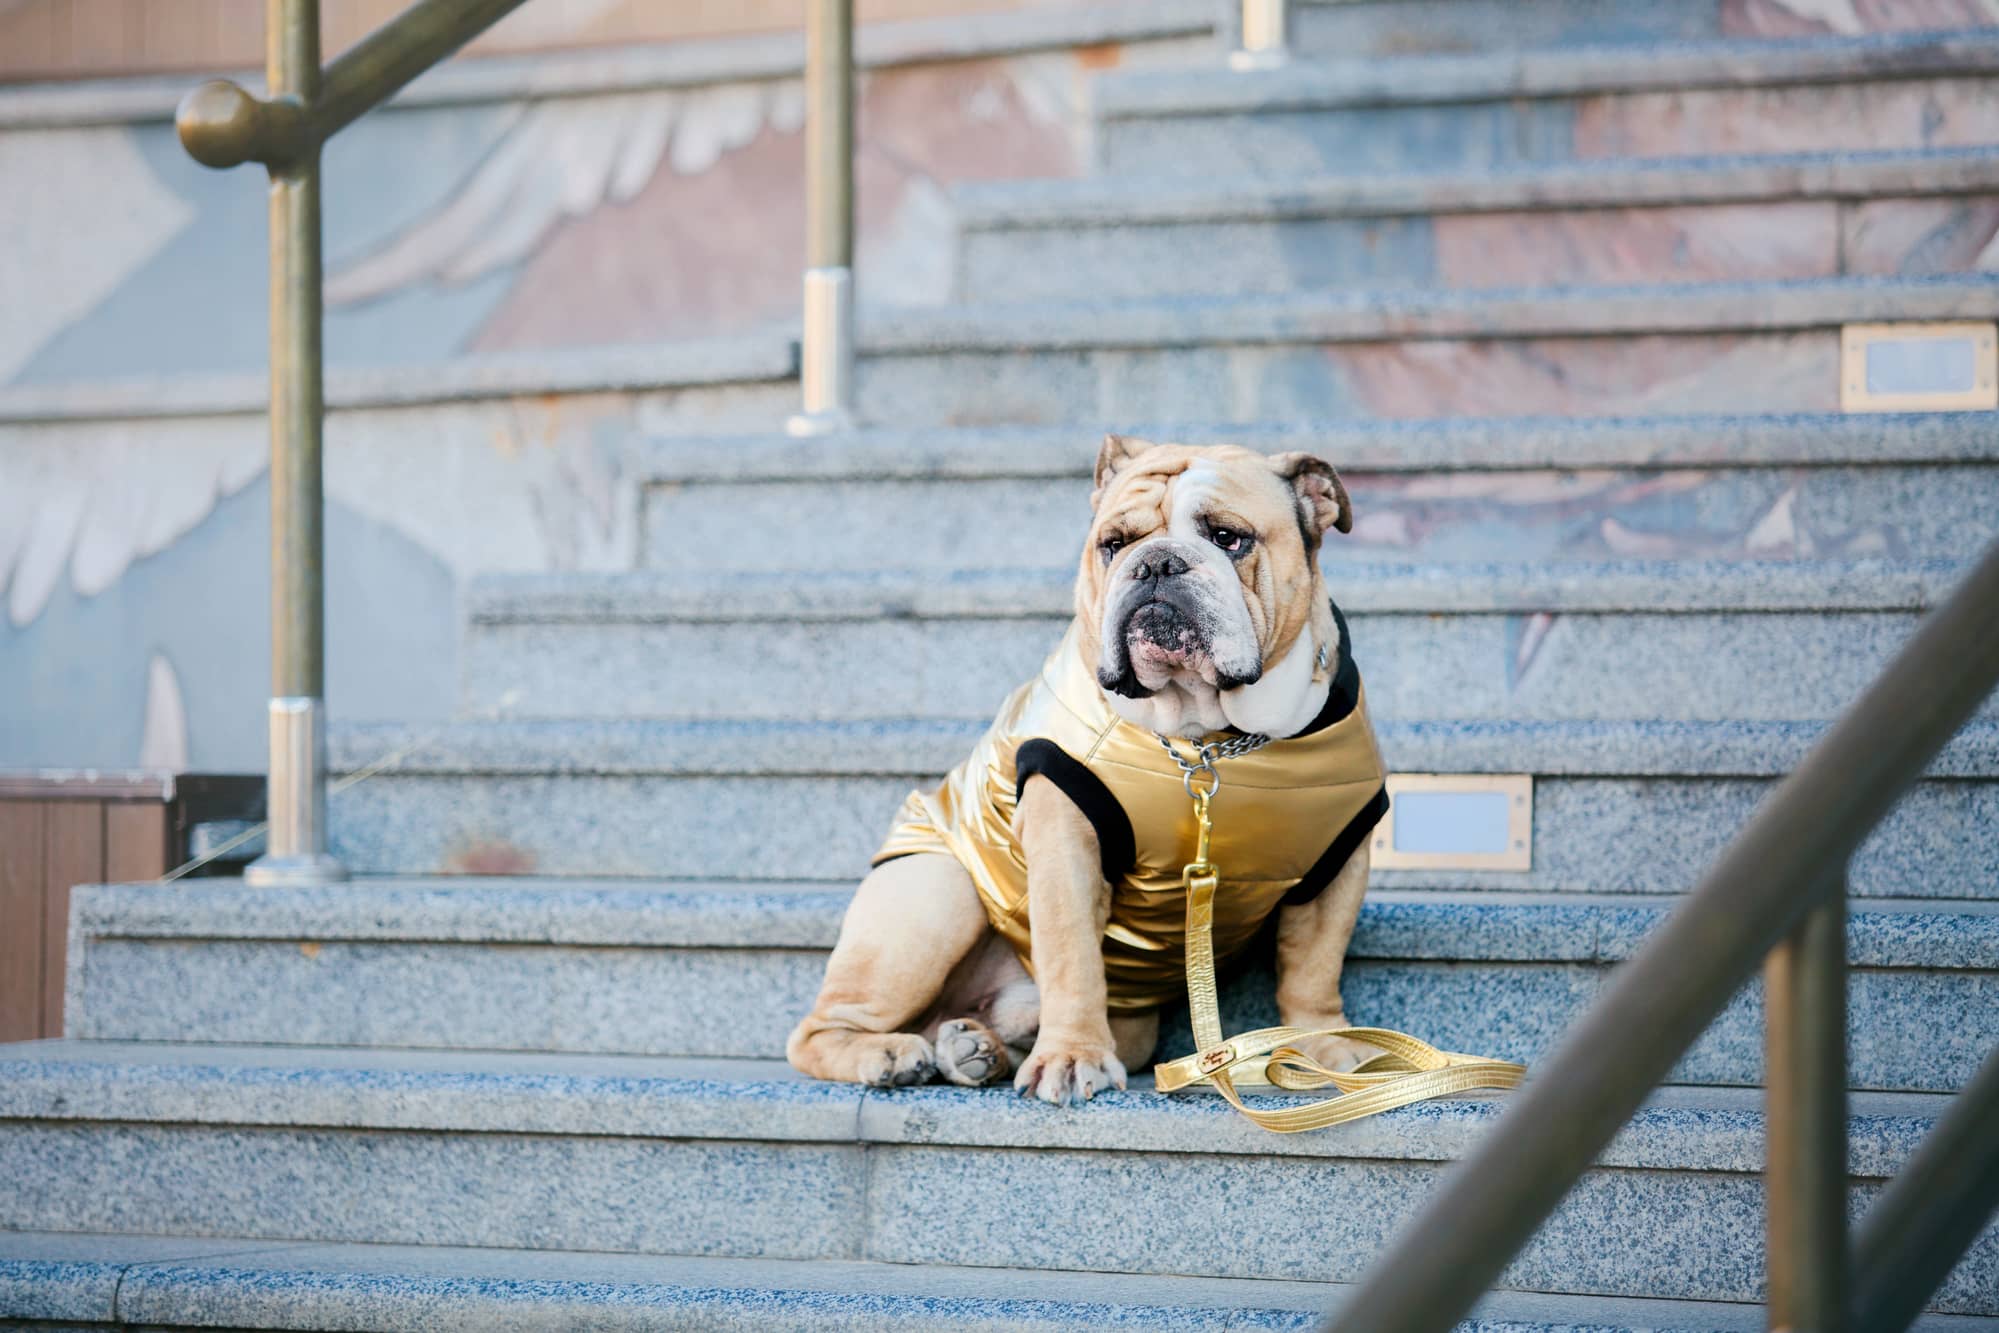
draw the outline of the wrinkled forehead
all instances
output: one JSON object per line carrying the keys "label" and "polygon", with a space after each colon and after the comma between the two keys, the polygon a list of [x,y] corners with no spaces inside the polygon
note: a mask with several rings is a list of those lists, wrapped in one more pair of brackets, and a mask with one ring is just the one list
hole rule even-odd
{"label": "wrinkled forehead", "polygon": [[1232,447],[1201,449],[1165,446],[1152,450],[1112,478],[1098,506],[1099,522],[1144,529],[1165,526],[1177,511],[1198,514],[1223,513],[1242,521],[1266,523],[1286,518],[1293,504],[1289,490],[1258,453]]}

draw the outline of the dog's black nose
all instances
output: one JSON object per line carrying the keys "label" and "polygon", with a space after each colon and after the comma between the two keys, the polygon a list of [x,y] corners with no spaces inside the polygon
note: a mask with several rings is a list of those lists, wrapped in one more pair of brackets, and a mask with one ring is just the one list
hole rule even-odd
{"label": "dog's black nose", "polygon": [[1161,580],[1185,574],[1190,568],[1184,559],[1171,550],[1135,554],[1131,567],[1131,577],[1136,581]]}

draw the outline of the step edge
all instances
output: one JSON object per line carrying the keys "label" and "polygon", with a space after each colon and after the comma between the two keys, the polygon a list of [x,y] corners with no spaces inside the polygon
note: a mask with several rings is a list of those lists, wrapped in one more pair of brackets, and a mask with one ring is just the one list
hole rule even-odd
{"label": "step edge", "polygon": [[1691,89],[1766,87],[1986,74],[1999,69],[1999,35],[1978,28],[1934,32],[1602,45],[1405,57],[1389,60],[1297,60],[1279,69],[1248,76],[1225,70],[1159,70],[1106,74],[1095,81],[1093,106],[1099,122],[1246,111],[1308,111],[1359,106],[1407,106]]}
{"label": "step edge", "polygon": [[[1999,274],[1956,274],[1914,279],[1859,277],[1647,286],[1588,286],[1466,292],[1355,291],[1224,298],[1150,298],[1138,301],[877,309],[860,321],[859,354],[881,358],[967,353],[1025,353],[1207,346],[1668,334],[1805,332],[1864,320],[1991,319],[1999,308]],[[483,355],[388,367],[336,366],[328,372],[328,406],[334,410],[423,406],[555,394],[645,391],[745,383],[779,384],[797,377],[796,335],[783,331],[540,352]],[[269,387],[260,376],[229,374],[164,375],[0,386],[0,425],[261,414]]]}
{"label": "step edge", "polygon": [[1967,148],[1590,160],[1484,170],[1288,178],[1281,183],[1257,176],[1233,179],[1115,176],[970,182],[953,187],[950,200],[962,237],[1040,231],[1051,228],[1085,229],[1516,212],[1558,212],[1596,208],[1657,208],[1792,200],[1842,200],[1979,194],[1999,188],[1999,149],[1981,146]]}
{"label": "step edge", "polygon": [[[867,720],[831,722],[515,719],[443,723],[349,722],[330,728],[329,771],[346,776],[361,770],[392,776],[734,775],[935,777],[985,730],[979,720]],[[1407,721],[1377,723],[1375,729],[1394,771],[1521,772],[1560,778],[1760,778],[1786,775],[1831,725],[1830,721],[1756,722],[1547,722]],[[1926,773],[1927,778],[1990,778],[1999,776],[1999,720],[1976,719],[1961,729]]]}
{"label": "step edge", "polygon": [[[1465,417],[1402,421],[1337,421],[1272,424],[1109,423],[1128,434],[1187,443],[1234,443],[1270,453],[1301,449],[1328,455],[1346,472],[1517,471],[1614,466],[1730,470],[1784,466],[1969,465],[1999,460],[1999,433],[1989,429],[1989,412],[1898,414],[1695,414],[1643,417]],[[643,437],[637,445],[635,467],[649,486],[736,484],[758,481],[933,481],[1089,478],[1100,435],[1081,427],[944,427],[920,432],[867,426],[837,441],[802,442],[782,435]]]}
{"label": "step edge", "polygon": [[[434,877],[426,881],[362,879],[329,888],[244,890],[236,880],[184,881],[168,894],[157,884],[78,884],[72,894],[71,941],[86,950],[97,941],[296,942],[429,946],[527,945],[551,948],[652,949],[822,953],[831,948],[855,886],[850,880],[811,891],[762,892],[751,883],[571,884],[519,879],[500,887]],[[1382,889],[1367,894],[1347,957],[1379,963],[1479,962],[1544,966],[1622,963],[1684,899],[1659,895]],[[1999,970],[1999,900],[1852,900],[1847,927],[1849,964],[1857,969],[1930,974]]]}
{"label": "step edge", "polygon": [[[1129,1311],[1135,1306],[1216,1312],[1230,1330],[1241,1326],[1231,1312],[1256,1325],[1259,1313],[1317,1312],[1352,1289],[1344,1284],[1274,1279],[1219,1279],[1072,1271],[893,1264],[864,1260],[712,1259],[574,1252],[215,1239],[181,1247],[215,1252],[163,1258],[153,1239],[104,1233],[0,1233],[0,1263],[21,1279],[93,1281],[98,1290],[82,1301],[7,1309],[9,1315],[172,1325],[251,1317],[269,1304],[271,1327],[298,1327],[300,1286],[321,1285],[331,1296],[368,1294],[425,1322],[464,1314],[467,1328],[533,1302],[596,1305],[605,1319],[635,1307],[644,1320],[660,1310],[643,1299],[649,1291],[686,1293],[687,1302],[736,1300],[759,1293],[785,1292],[800,1296],[867,1294],[886,1302],[913,1302],[932,1283],[996,1307],[992,1313]],[[1577,1296],[1500,1289],[1481,1299],[1473,1314],[1518,1328],[1700,1329],[1705,1333],[1761,1333],[1762,1307],[1674,1298]],[[1972,1316],[1925,1316],[1912,1326],[1916,1333],[1982,1333],[1999,1327],[1999,1320]],[[58,1257],[95,1247],[103,1252],[95,1259]]]}
{"label": "step edge", "polygon": [[1040,354],[1068,351],[1342,343],[1744,333],[1775,334],[1830,330],[1851,322],[1991,319],[1999,309],[1999,274],[1954,274],[1920,278],[1839,277],[1790,280],[1476,290],[1363,290],[1226,297],[1169,297],[1114,301],[884,309],[860,323],[859,354],[884,358],[994,352]]}
{"label": "step edge", "polygon": [[[1355,616],[1439,613],[1704,614],[1923,611],[1939,603],[1969,567],[1964,561],[1867,559],[1768,562],[1751,560],[1402,563],[1329,561],[1324,572],[1343,610]],[[596,574],[510,574],[474,576],[461,596],[465,622],[474,632],[499,626],[874,622],[1068,619],[1073,613],[1071,571],[1053,569],[944,577],[929,571],[891,571],[853,575],[690,576],[656,571],[621,571]]]}
{"label": "step edge", "polygon": [[[797,1078],[715,1077],[732,1065],[768,1070],[773,1062],[665,1057],[587,1057],[333,1048],[185,1047],[181,1053],[240,1052],[263,1057],[267,1063],[139,1063],[121,1050],[158,1056],[159,1045],[112,1042],[54,1042],[0,1048],[0,1119],[40,1123],[202,1124],[252,1129],[361,1129],[388,1132],[458,1132],[981,1148],[1080,1149],[1164,1153],[1455,1161],[1504,1110],[1505,1098],[1479,1094],[1422,1103],[1321,1136],[1273,1136],[1242,1119],[1215,1095],[1163,1095],[1143,1088],[1106,1095],[1082,1107],[1056,1108],[1021,1099],[1009,1089],[972,1090],[936,1085],[885,1091]],[[1599,1159],[1598,1167],[1755,1173],[1761,1169],[1762,1090],[1675,1085],[1657,1090]],[[1865,1180],[1891,1175],[1949,1103],[1950,1093],[1854,1092],[1849,1097],[1850,1173]],[[68,1054],[71,1047],[100,1047],[88,1061]],[[583,1072],[591,1064],[624,1068],[624,1074]]]}

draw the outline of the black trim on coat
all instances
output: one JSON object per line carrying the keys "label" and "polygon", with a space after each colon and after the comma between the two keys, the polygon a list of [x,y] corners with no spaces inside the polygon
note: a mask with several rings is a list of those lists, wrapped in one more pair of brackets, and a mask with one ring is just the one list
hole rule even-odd
{"label": "black trim on coat", "polygon": [[1292,889],[1282,899],[1282,906],[1300,905],[1314,900],[1346,865],[1391,807],[1385,785],[1338,835],[1329,847]]}
{"label": "black trim on coat", "polygon": [[1311,723],[1292,738],[1307,736],[1337,724],[1351,714],[1359,704],[1360,678],[1358,668],[1351,651],[1351,638],[1345,618],[1336,603],[1329,603],[1339,635],[1339,650],[1335,669],[1325,704]]}
{"label": "black trim on coat", "polygon": [[1030,777],[1039,775],[1049,780],[1078,807],[1096,831],[1105,880],[1115,882],[1135,865],[1135,840],[1129,817],[1101,778],[1050,740],[1035,737],[1021,744],[1016,753],[1016,797]]}

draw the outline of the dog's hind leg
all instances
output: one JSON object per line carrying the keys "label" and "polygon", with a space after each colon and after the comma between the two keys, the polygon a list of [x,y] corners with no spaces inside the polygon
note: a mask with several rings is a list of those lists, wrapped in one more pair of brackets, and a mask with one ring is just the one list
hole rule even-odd
{"label": "dog's hind leg", "polygon": [[931,1044],[915,1029],[938,998],[954,968],[986,933],[989,924],[970,878],[954,858],[940,853],[918,853],[886,862],[867,875],[848,910],[812,1012],[794,1029],[787,1044],[787,1057],[795,1068],[812,1077],[884,1087],[925,1082],[936,1072],[936,1058]]}
{"label": "dog's hind leg", "polygon": [[932,1039],[939,1074],[946,1081],[970,1088],[990,1084],[1010,1075],[1031,1044],[1038,1022],[1039,1003],[1035,985],[1009,943],[991,930],[958,967],[944,989],[936,1011],[939,1021],[924,1030]]}

